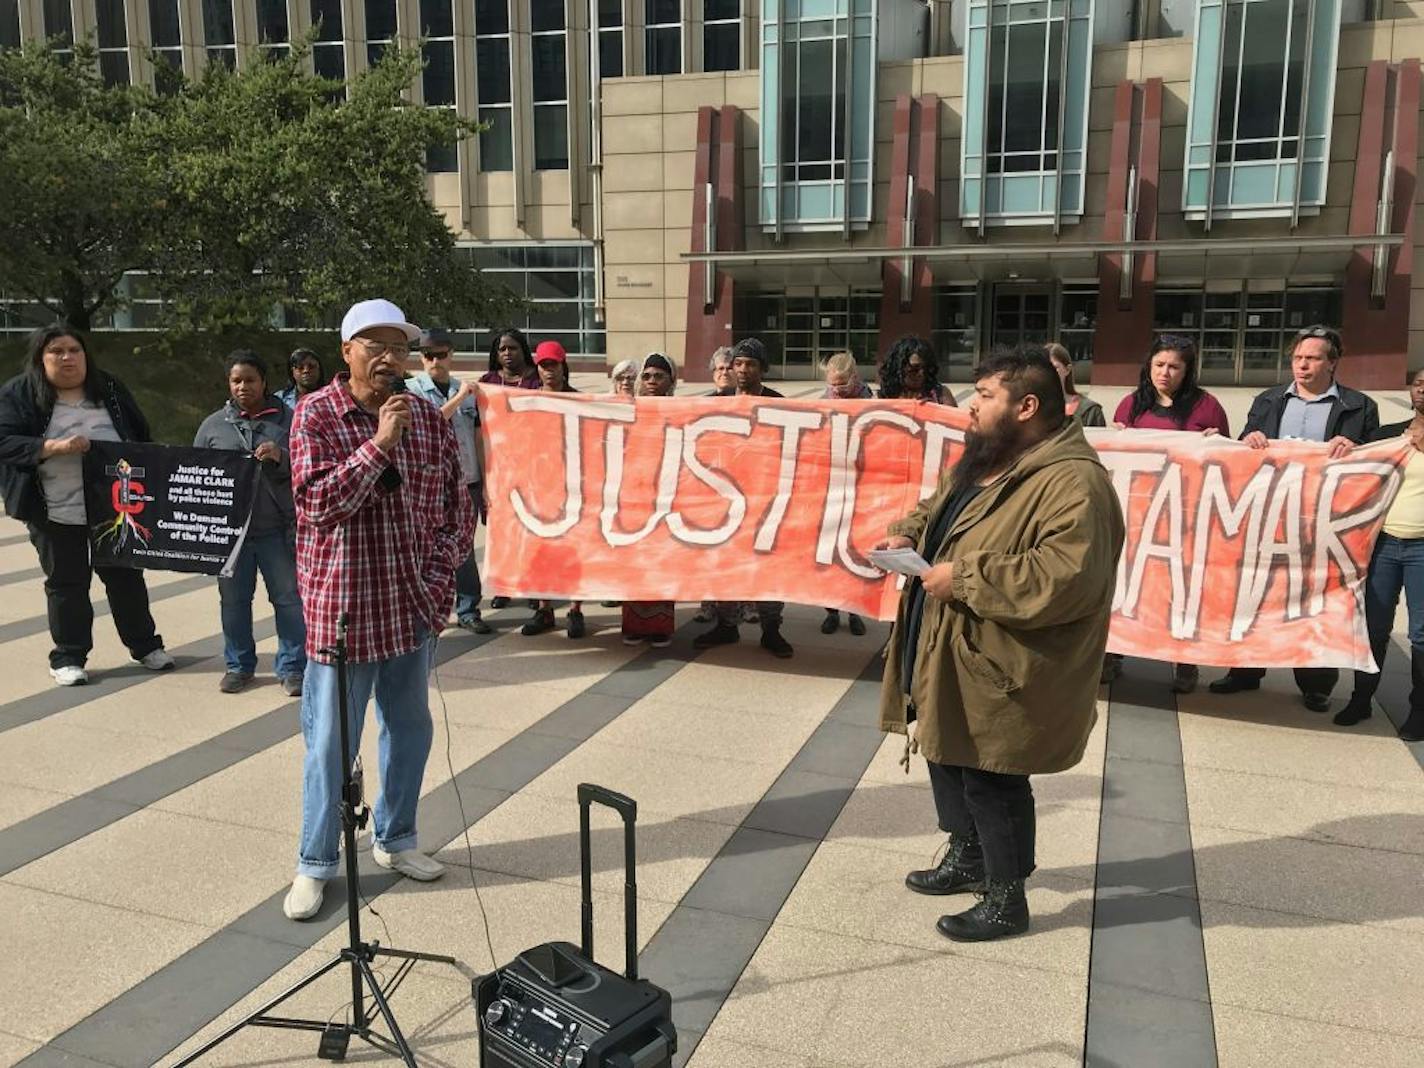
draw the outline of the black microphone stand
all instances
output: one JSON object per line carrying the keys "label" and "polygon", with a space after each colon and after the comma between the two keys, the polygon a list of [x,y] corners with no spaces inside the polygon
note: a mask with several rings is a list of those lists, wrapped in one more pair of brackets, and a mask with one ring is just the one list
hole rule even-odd
{"label": "black microphone stand", "polygon": [[[359,875],[356,851],[356,832],[366,825],[369,811],[363,804],[362,785],[356,775],[350,741],[347,651],[346,647],[347,613],[342,612],[338,619],[336,644],[320,652],[331,657],[337,672],[343,781],[340,804],[345,856],[348,944],[332,959],[172,1066],[181,1068],[197,1060],[247,1026],[317,1031],[321,1033],[318,1055],[324,1059],[342,1061],[353,1036],[390,1055],[401,1058],[409,1068],[417,1068],[417,1063],[390,1007],[389,999],[418,961],[457,965],[453,957],[397,949],[363,941],[360,928]],[[352,1017],[350,1023],[269,1015],[270,1011],[341,965],[350,964]],[[390,979],[383,986],[370,965],[377,956],[393,957],[401,961]],[[390,1037],[372,1031],[377,1016],[385,1021]],[[367,989],[375,1011],[366,1005]]]}

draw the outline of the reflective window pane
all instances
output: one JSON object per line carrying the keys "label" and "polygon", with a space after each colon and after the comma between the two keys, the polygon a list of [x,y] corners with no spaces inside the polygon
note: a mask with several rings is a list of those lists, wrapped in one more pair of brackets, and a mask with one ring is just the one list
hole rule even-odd
{"label": "reflective window pane", "polygon": [[60,36],[68,42],[73,40],[72,14],[68,0],[43,0],[43,22],[45,35],[49,37]]}
{"label": "reflective window pane", "polygon": [[130,79],[129,59],[126,50],[100,52],[99,60],[100,72],[106,85],[124,85],[129,83]]}
{"label": "reflective window pane", "polygon": [[508,13],[508,0],[474,0],[475,24],[475,33],[481,35],[507,33],[509,28]]}
{"label": "reflective window pane", "polygon": [[704,69],[709,72],[720,71],[734,71],[740,69],[740,25],[736,23],[704,25]]}
{"label": "reflective window pane", "polygon": [[479,110],[479,121],[489,126],[479,134],[480,169],[488,172],[511,171],[513,164],[511,115],[509,107],[481,108]]}
{"label": "reflective window pane", "polygon": [[621,77],[624,73],[623,64],[623,35],[621,31],[604,31],[599,33],[599,55],[601,76],[607,78]]}
{"label": "reflective window pane", "polygon": [[565,105],[545,105],[534,107],[534,166],[536,170],[563,170],[568,168],[567,109]]}
{"label": "reflective window pane", "polygon": [[477,39],[477,65],[478,97],[481,104],[506,103],[511,100],[510,87],[509,43],[507,38]]}
{"label": "reflective window pane", "polygon": [[202,11],[204,34],[204,43],[210,46],[227,46],[235,44],[235,33],[232,0],[202,0]]}
{"label": "reflective window pane", "polygon": [[123,0],[96,0],[96,38],[98,47],[102,50],[116,48],[126,47],[126,32],[124,6]]}
{"label": "reflective window pane", "polygon": [[371,41],[385,41],[393,39],[396,35],[397,18],[395,0],[365,0],[366,30],[366,40]]}
{"label": "reflective window pane", "polygon": [[425,37],[432,38],[452,37],[454,35],[453,8],[452,0],[420,0],[420,14],[422,33]]}
{"label": "reflective window pane", "polygon": [[453,106],[456,102],[456,79],[453,41],[430,41],[423,47],[426,64],[423,75],[424,104],[435,106]]}
{"label": "reflective window pane", "polygon": [[531,0],[530,17],[530,27],[533,32],[560,30],[564,28],[564,5],[563,0]]}
{"label": "reflective window pane", "polygon": [[319,27],[316,40],[323,42],[340,42],[342,38],[342,9],[341,0],[311,0],[311,17],[313,24]]}
{"label": "reflective window pane", "polygon": [[259,40],[265,43],[274,43],[289,42],[290,34],[286,0],[257,0],[256,12],[257,18],[257,28]]}
{"label": "reflective window pane", "polygon": [[677,74],[681,72],[681,28],[675,26],[671,27],[648,28],[645,32],[645,45],[646,51],[645,62],[647,75]]}
{"label": "reflective window pane", "polygon": [[600,27],[608,27],[619,26],[623,25],[622,0],[598,0],[597,8]]}
{"label": "reflective window pane", "polygon": [[9,47],[18,47],[21,43],[21,37],[19,17],[19,0],[0,0],[0,48]]}
{"label": "reflective window pane", "polygon": [[533,100],[538,101],[561,101],[567,99],[565,59],[565,42],[563,34],[539,35],[531,37],[532,76]]}

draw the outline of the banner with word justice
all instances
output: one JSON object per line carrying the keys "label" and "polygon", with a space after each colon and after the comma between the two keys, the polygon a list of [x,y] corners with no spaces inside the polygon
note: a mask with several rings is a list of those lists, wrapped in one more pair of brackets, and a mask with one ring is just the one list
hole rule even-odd
{"label": "banner with word justice", "polygon": [[244,538],[256,488],[258,465],[248,454],[237,451],[118,442],[92,442],[83,462],[86,505],[93,561],[97,565],[228,575]]}
{"label": "banner with word justice", "polygon": [[[483,388],[478,403],[487,440],[489,520],[485,586],[502,594],[594,600],[782,600],[894,619],[900,582],[871,565],[865,556],[890,523],[911,511],[960,453],[968,412],[920,402],[721,398],[616,398]],[[1207,665],[1372,667],[1363,612],[1363,581],[1384,513],[1397,491],[1408,449],[1402,439],[1360,448],[1333,462],[1322,444],[1280,441],[1259,452],[1231,440],[1171,431],[1089,431],[1122,503],[1128,533],[1118,572],[1109,649],[1124,654]]]}

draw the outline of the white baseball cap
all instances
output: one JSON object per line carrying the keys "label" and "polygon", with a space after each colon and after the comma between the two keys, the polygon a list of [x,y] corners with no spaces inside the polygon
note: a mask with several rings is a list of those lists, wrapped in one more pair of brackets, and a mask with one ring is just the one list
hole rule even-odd
{"label": "white baseball cap", "polygon": [[343,317],[341,328],[342,341],[348,341],[367,330],[382,327],[392,327],[402,331],[411,343],[420,337],[421,331],[419,327],[407,321],[401,309],[392,302],[384,299],[372,299],[355,303]]}

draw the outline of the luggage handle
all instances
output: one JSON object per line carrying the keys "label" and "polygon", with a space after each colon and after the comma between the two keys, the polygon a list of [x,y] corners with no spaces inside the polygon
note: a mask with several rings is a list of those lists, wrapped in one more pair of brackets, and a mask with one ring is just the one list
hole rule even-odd
{"label": "luggage handle", "polygon": [[581,951],[588,960],[594,961],[593,922],[593,907],[591,881],[590,806],[595,802],[611,808],[621,816],[624,823],[625,858],[625,976],[631,981],[637,981],[637,924],[635,827],[637,812],[637,802],[622,794],[592,783],[580,783],[577,790],[580,812],[581,899]]}

